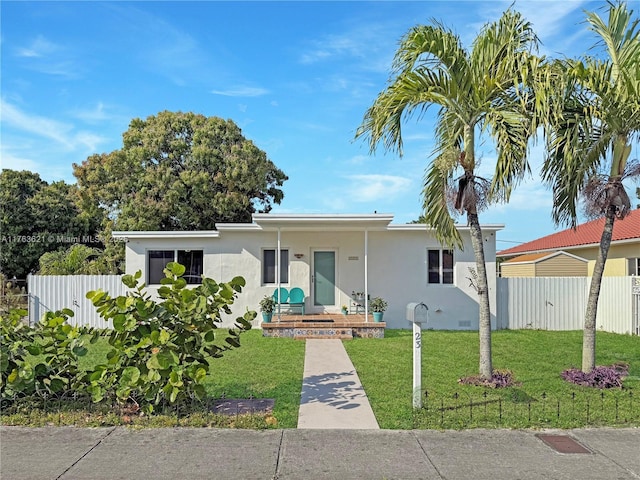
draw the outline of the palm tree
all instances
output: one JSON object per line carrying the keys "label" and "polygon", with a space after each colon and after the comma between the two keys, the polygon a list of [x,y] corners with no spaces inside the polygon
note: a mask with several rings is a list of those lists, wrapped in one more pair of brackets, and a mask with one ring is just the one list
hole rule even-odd
{"label": "palm tree", "polygon": [[633,141],[640,135],[640,40],[639,19],[633,19],[633,11],[628,9],[624,3],[610,4],[607,23],[595,13],[587,12],[588,27],[600,37],[600,44],[605,46],[608,57],[605,61],[590,57],[579,60],[556,61],[548,65],[540,79],[537,118],[545,128],[547,152],[542,172],[543,178],[553,188],[554,200],[552,215],[555,222],[576,225],[578,204],[581,197],[585,200],[587,212],[605,217],[599,252],[595,264],[589,292],[584,324],[582,370],[587,373],[595,368],[596,339],[595,334],[597,307],[604,267],[611,241],[614,221],[623,219],[631,207],[631,202],[623,184],[625,178],[640,175],[640,167],[636,161],[629,161]]}
{"label": "palm tree", "polygon": [[[529,169],[526,159],[530,120],[524,111],[530,96],[525,83],[538,62],[531,52],[537,45],[537,39],[530,24],[517,12],[508,9],[498,21],[486,25],[475,40],[470,50],[465,49],[457,35],[437,22],[412,28],[402,39],[393,64],[393,77],[386,89],[381,92],[365,115],[355,137],[368,136],[370,151],[374,151],[381,141],[385,148],[402,154],[402,122],[416,112],[423,113],[432,105],[439,106],[432,160],[425,175],[423,191],[424,218],[433,228],[440,243],[462,248],[462,240],[455,226],[447,199],[447,186],[456,183],[455,209],[467,215],[476,262],[475,283],[479,299],[480,377],[490,378],[492,373],[490,306],[484,251],[478,212],[487,201],[508,198],[512,187]],[[491,182],[476,176],[475,138],[479,132],[487,132],[494,138],[498,155],[495,174]]]}
{"label": "palm tree", "polygon": [[105,269],[98,259],[102,252],[97,249],[89,247],[83,244],[75,244],[65,250],[60,250],[46,253],[41,256],[39,260],[40,269],[38,273],[41,275],[67,275],[90,274],[103,274]]}

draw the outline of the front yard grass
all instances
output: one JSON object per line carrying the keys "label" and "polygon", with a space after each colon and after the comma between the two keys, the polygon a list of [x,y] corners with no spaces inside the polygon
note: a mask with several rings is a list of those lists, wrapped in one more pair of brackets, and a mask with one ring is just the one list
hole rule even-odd
{"label": "front yard grass", "polygon": [[412,332],[408,330],[388,330],[383,341],[356,339],[343,343],[357,371],[381,428],[396,429],[429,428],[514,427],[548,427],[569,428],[590,425],[640,425],[640,337],[597,332],[597,365],[608,365],[621,361],[630,365],[629,376],[623,381],[624,388],[605,391],[577,386],[564,381],[559,375],[564,369],[581,366],[582,331],[558,332],[522,330],[492,332],[493,369],[509,369],[521,385],[502,389],[495,389],[459,384],[457,379],[478,373],[478,332],[422,331],[422,388],[423,408],[415,411],[412,406]]}
{"label": "front yard grass", "polygon": [[[384,339],[357,339],[342,341],[358,373],[381,428],[396,429],[499,427],[518,428],[567,428],[608,425],[640,426],[640,337],[597,332],[597,365],[608,365],[621,361],[630,365],[629,375],[624,381],[624,388],[605,391],[577,386],[561,380],[560,373],[567,368],[581,366],[582,331],[556,332],[526,330],[493,332],[493,368],[510,370],[520,385],[502,389],[460,385],[457,379],[478,373],[478,332],[422,331],[422,380],[423,408],[414,410],[412,406],[412,332],[408,330],[387,330]],[[222,358],[214,360],[205,387],[210,398],[269,398],[275,400],[273,415],[238,416],[234,418],[184,411],[179,415],[156,415],[146,418],[128,418],[105,405],[91,406],[85,411],[52,410],[11,415],[2,412],[1,423],[7,425],[114,425],[131,423],[142,426],[206,426],[244,428],[296,428],[304,365],[305,342],[286,338],[263,338],[261,330],[253,330],[241,335],[241,348],[226,352]],[[91,365],[104,362],[109,346],[101,341],[90,346],[89,354],[81,359],[81,367],[90,369]]]}

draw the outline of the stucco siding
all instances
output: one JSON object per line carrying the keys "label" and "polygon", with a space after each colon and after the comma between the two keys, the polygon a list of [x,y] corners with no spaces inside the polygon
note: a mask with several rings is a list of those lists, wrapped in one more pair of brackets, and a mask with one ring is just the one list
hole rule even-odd
{"label": "stucco siding", "polygon": [[[616,276],[626,276],[627,274],[628,262],[626,258],[607,258],[603,275],[608,277],[609,276],[613,277]],[[595,266],[595,260],[588,262],[588,275],[592,277]]]}
{"label": "stucco siding", "polygon": [[[468,232],[463,230],[464,250],[454,250],[454,285],[427,284],[427,249],[441,249],[440,245],[427,230],[397,230],[368,231],[368,290],[370,297],[381,296],[390,303],[384,319],[389,328],[409,328],[409,322],[405,319],[407,303],[424,302],[429,308],[429,323],[425,328],[478,329],[478,310],[477,295],[470,283],[470,268],[476,268]],[[280,236],[281,248],[289,251],[289,282],[281,285],[287,288],[300,287],[306,293],[306,312],[340,311],[341,305],[348,305],[352,291],[365,291],[365,231],[291,231],[283,230]],[[273,294],[275,284],[262,284],[262,250],[277,248],[278,232],[256,229],[239,231],[221,231],[218,238],[149,238],[131,239],[126,246],[127,274],[141,269],[146,279],[146,251],[157,249],[201,249],[204,253],[204,274],[218,281],[227,281],[239,274],[246,279],[246,287],[232,308],[233,316],[224,316],[224,325],[231,325],[234,318],[249,309],[258,311],[258,303],[263,296]],[[336,251],[336,300],[334,306],[318,307],[313,305],[313,251]],[[489,232],[485,243],[492,321],[495,327],[496,305],[495,254],[495,233]],[[158,286],[149,286],[152,291]]]}

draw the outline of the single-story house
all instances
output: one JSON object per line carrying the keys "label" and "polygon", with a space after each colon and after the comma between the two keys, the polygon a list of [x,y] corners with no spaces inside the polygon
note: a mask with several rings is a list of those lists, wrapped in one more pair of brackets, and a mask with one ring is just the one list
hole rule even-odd
{"label": "single-story house", "polygon": [[[507,249],[497,252],[497,256],[510,259],[515,257],[513,264],[527,260],[522,255],[550,254],[561,252],[575,257],[573,263],[577,266],[576,258],[587,260],[587,268],[584,275],[588,276],[592,275],[604,226],[604,218],[599,218],[556,233]],[[614,222],[611,245],[609,250],[604,272],[604,276],[640,276],[640,209],[635,209],[628,213],[625,218]],[[501,269],[503,276],[524,276],[522,275],[504,274],[504,268],[507,267],[507,273],[514,271],[514,267],[509,267],[509,261],[501,263]],[[544,276],[531,274],[527,276]],[[564,257],[565,263],[569,257]],[[561,262],[557,260],[559,268]],[[528,261],[533,260],[530,256]]]}
{"label": "single-story house", "polygon": [[[217,281],[227,281],[238,275],[245,277],[246,287],[234,306],[234,316],[224,319],[226,325],[230,325],[235,317],[248,309],[259,311],[259,301],[279,287],[303,289],[305,296],[305,314],[324,313],[339,313],[343,305],[351,305],[353,292],[362,292],[371,299],[378,296],[389,302],[384,319],[388,328],[409,328],[405,307],[412,302],[424,302],[429,310],[429,324],[424,328],[445,329],[478,329],[478,299],[471,280],[475,262],[468,226],[457,226],[465,245],[462,250],[444,248],[435,238],[430,228],[423,224],[392,224],[393,216],[388,214],[308,214],[253,214],[252,223],[223,223],[212,231],[122,231],[113,233],[113,237],[126,241],[126,272],[131,273],[141,270],[145,281],[151,289],[158,288],[164,266],[170,261],[177,261],[187,266],[186,276],[190,283],[198,283],[202,274]],[[496,233],[504,225],[483,225],[492,321],[495,326],[496,308]]]}
{"label": "single-story house", "polygon": [[556,251],[521,255],[507,260],[500,264],[500,275],[505,278],[514,277],[550,277],[587,276],[588,266],[588,260],[563,251]]}

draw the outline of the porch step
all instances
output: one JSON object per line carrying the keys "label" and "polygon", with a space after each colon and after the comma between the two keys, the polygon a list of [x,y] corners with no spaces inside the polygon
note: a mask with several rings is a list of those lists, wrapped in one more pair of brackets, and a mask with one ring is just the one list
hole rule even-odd
{"label": "porch step", "polygon": [[338,328],[327,326],[316,326],[309,328],[295,328],[294,333],[294,339],[353,339],[353,333],[352,328]]}
{"label": "porch step", "polygon": [[341,333],[339,334],[304,334],[294,335],[294,339],[300,340],[313,339],[332,339],[349,340],[353,339],[353,335],[350,333]]}

